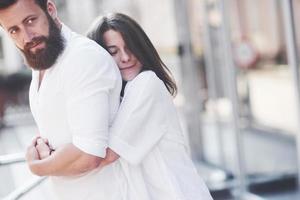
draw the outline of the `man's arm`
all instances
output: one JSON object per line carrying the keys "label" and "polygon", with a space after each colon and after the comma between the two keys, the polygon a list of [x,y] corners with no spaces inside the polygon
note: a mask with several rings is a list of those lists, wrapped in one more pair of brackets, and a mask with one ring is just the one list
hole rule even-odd
{"label": "man's arm", "polygon": [[88,154],[82,151],[73,145],[74,144],[69,143],[57,149],[48,157],[44,159],[39,160],[38,152],[33,143],[28,148],[26,156],[29,167],[32,172],[33,173],[39,176],[65,176],[78,175],[97,168],[100,164],[102,158]]}

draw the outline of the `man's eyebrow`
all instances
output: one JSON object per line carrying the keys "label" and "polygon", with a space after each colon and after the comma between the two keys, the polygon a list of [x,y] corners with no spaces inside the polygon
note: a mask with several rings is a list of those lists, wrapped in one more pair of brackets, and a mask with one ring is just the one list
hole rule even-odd
{"label": "man's eyebrow", "polygon": [[[36,16],[34,15],[30,15],[28,16],[22,20],[22,24],[23,23],[29,19],[30,18]],[[10,27],[6,30],[10,31],[10,30],[15,28],[18,26],[15,25]],[[1,24],[1,26],[2,26],[2,25]]]}

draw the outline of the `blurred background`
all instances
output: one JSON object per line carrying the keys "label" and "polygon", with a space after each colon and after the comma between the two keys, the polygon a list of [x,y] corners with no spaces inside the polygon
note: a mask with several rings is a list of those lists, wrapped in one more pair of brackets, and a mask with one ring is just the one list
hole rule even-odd
{"label": "blurred background", "polygon": [[[160,1],[142,0],[55,0],[61,20],[75,31],[84,34],[90,24],[96,16],[110,12],[121,12],[129,15],[139,22],[158,50],[163,60],[171,70],[178,84],[179,92],[174,101],[177,107],[183,130],[190,145],[190,152],[199,172],[209,187],[214,199],[253,199],[292,200],[300,199],[299,185],[300,157],[300,95],[298,46],[299,48],[300,26],[296,23],[300,18],[300,0],[164,0]],[[5,33],[0,29],[0,199],[53,200],[47,190],[47,179],[41,178],[31,175],[24,161],[24,152],[32,137],[38,133],[31,115],[28,104],[28,89],[31,78],[31,72],[23,63],[21,56]]]}

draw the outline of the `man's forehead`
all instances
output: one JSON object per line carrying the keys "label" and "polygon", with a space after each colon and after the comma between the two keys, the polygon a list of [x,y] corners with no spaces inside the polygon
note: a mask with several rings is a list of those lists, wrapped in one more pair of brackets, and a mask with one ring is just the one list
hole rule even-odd
{"label": "man's forehead", "polygon": [[36,4],[34,0],[19,0],[14,4],[8,7],[9,8],[1,9],[0,12],[0,25],[6,29],[12,26],[16,26],[29,16],[32,15],[36,15],[44,11]]}

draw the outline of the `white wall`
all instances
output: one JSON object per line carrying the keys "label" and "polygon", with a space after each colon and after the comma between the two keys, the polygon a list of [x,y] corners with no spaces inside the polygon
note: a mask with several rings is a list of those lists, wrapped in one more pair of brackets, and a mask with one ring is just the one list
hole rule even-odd
{"label": "white wall", "polygon": [[0,35],[2,38],[3,50],[4,58],[2,59],[0,59],[0,72],[3,73],[12,73],[17,71],[23,66],[23,62],[19,52],[18,51],[13,42],[3,30],[1,28]]}

